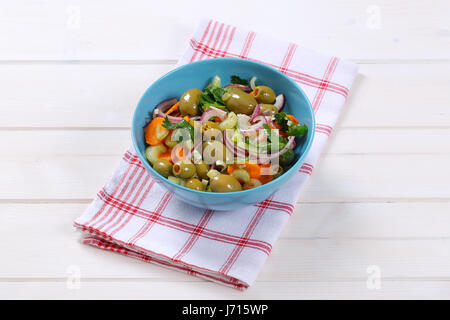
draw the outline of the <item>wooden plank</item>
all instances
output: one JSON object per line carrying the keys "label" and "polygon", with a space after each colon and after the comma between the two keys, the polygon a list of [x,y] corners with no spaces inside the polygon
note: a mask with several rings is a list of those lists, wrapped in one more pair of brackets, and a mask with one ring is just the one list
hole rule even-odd
{"label": "wooden plank", "polygon": [[282,282],[257,282],[254,286],[243,292],[208,282],[197,282],[193,283],[164,281],[160,282],[137,280],[139,281],[112,281],[82,282],[79,289],[67,285],[67,281],[55,282],[0,282],[0,299],[7,299],[188,299],[231,299],[235,300],[244,299],[375,299],[447,299],[450,295],[450,284],[446,281],[382,281],[380,289],[368,289],[366,281],[352,282],[339,281],[335,282],[304,282],[300,281]]}
{"label": "wooden plank", "polygon": [[20,65],[0,65],[0,86],[3,86],[3,96],[0,102],[0,126],[5,127],[130,127],[132,114],[140,97],[151,83],[168,71],[173,66],[169,65],[152,65],[148,66],[132,65],[40,65],[30,64]]}
{"label": "wooden plank", "polygon": [[[393,1],[350,0],[334,2],[320,0],[308,4],[308,10],[304,10],[303,3],[284,0],[275,2],[264,0],[256,6],[237,0],[227,1],[230,8],[239,6],[240,10],[223,10],[222,4],[204,0],[181,2],[174,6],[171,2],[151,1],[137,1],[126,5],[119,1],[73,1],[69,3],[48,0],[44,1],[17,1],[3,5],[0,14],[0,38],[5,39],[0,45],[0,60],[65,60],[178,59],[184,51],[193,32],[196,20],[205,14],[198,8],[205,8],[214,13],[215,19],[287,40],[321,51],[353,59],[450,59],[450,45],[448,34],[450,27],[448,19],[449,2],[441,1],[431,4],[420,1]],[[283,19],[277,19],[277,23],[267,24],[266,21],[272,21],[274,12],[283,11]],[[248,12],[252,12],[257,19],[248,19]]]}
{"label": "wooden plank", "polygon": [[367,126],[376,127],[395,127],[414,126],[418,127],[441,126],[448,126],[450,122],[450,112],[448,106],[448,102],[450,98],[450,93],[447,89],[450,83],[450,78],[446,73],[450,71],[450,64],[423,65],[417,64],[408,64],[376,65],[362,65],[341,116],[340,126],[363,127]]}
{"label": "wooden plank", "polygon": [[[280,238],[289,239],[321,239],[325,238],[346,239],[401,239],[418,239],[423,238],[434,239],[450,237],[450,231],[448,227],[450,218],[448,214],[450,207],[450,202],[404,202],[394,203],[390,202],[376,203],[302,203],[297,205],[294,212],[282,233]],[[4,220],[11,224],[13,231],[3,224],[2,235],[11,236],[11,233],[18,232],[22,235],[32,231],[35,219],[43,219],[43,225],[50,224],[49,228],[55,228],[56,232],[65,232],[65,227],[70,227],[73,220],[82,214],[89,203],[43,203],[0,203],[0,211]],[[21,230],[24,221],[30,221],[25,224]]]}
{"label": "wooden plank", "polygon": [[[33,127],[81,127],[111,127],[130,128],[133,111],[141,95],[150,84],[174,66],[170,64],[145,65],[111,64],[0,64],[0,86],[2,90],[2,98],[0,102],[0,127],[14,128]],[[450,110],[448,106],[450,95],[448,88],[450,81],[450,64],[405,64],[360,65],[360,73],[345,105],[337,127],[409,127],[450,126]]]}
{"label": "wooden plank", "polygon": [[[424,199],[448,199],[450,195],[448,184],[450,178],[449,155],[366,155],[330,154],[324,156],[316,167],[311,178],[301,196],[299,201],[308,202],[342,202],[383,200]],[[111,175],[119,160],[117,156],[100,156],[96,155],[88,156],[46,155],[31,157],[22,157],[14,154],[4,156],[0,160],[0,174],[3,182],[0,186],[0,199],[91,199]]]}
{"label": "wooden plank", "polygon": [[391,156],[381,155],[328,155],[323,157],[317,166],[312,178],[300,197],[300,201],[349,201],[353,200],[368,201],[380,199],[388,200],[417,198],[418,199],[443,198],[448,199],[450,192],[448,185],[448,179],[450,179],[450,169],[447,164],[449,160],[446,155],[395,155]]}
{"label": "wooden plank", "polygon": [[[275,245],[272,253],[258,278],[258,281],[332,281],[365,279],[367,266],[377,265],[386,279],[450,279],[449,240],[449,230],[448,203],[367,204],[308,204],[297,207],[296,213]],[[85,208],[87,204],[1,204],[0,243],[4,244],[2,251],[7,258],[2,263],[0,279],[64,279],[71,268],[77,267],[83,279],[156,279],[168,281],[199,281],[192,277],[120,255],[83,245],[78,242],[79,233],[71,231],[72,222]]]}
{"label": "wooden plank", "polygon": [[[66,130],[62,129],[42,130],[22,129],[24,130],[0,130],[0,155],[4,157],[10,155],[19,154],[32,158],[41,157],[46,155],[61,156],[117,156],[118,160],[131,144],[130,130],[102,130]],[[388,155],[411,154],[430,154],[450,154],[450,128],[441,129],[425,128],[384,129],[360,128],[337,128],[332,134],[329,142],[324,150],[324,154],[345,154],[349,155],[366,154],[383,154]],[[34,143],[29,143],[31,138]]]}

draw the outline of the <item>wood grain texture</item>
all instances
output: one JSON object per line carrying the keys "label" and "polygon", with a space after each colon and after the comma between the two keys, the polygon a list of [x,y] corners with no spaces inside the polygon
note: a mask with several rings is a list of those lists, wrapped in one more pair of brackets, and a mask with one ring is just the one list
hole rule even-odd
{"label": "wood grain texture", "polygon": [[[427,2],[420,1],[358,0],[332,1],[326,0],[293,2],[289,0],[263,1],[257,6],[249,2],[229,0],[225,9],[220,3],[205,0],[179,1],[133,1],[125,5],[119,0],[109,1],[22,1],[4,4],[0,17],[0,38],[7,39],[0,44],[0,60],[136,60],[169,59],[176,60],[181,56],[194,29],[196,20],[206,14],[198,8],[208,8],[208,17],[298,43],[303,46],[351,59],[449,59],[450,53],[449,31],[450,23],[448,19],[449,4],[446,0]],[[274,12],[282,12],[283,18],[273,23],[264,23],[272,20]],[[249,13],[259,19],[248,19]]]}
{"label": "wood grain texture", "polygon": [[[366,270],[369,265],[379,265],[385,279],[409,279],[417,277],[423,279],[450,279],[450,264],[447,248],[450,241],[450,232],[447,227],[450,221],[447,213],[450,208],[448,203],[433,204],[415,203],[349,203],[345,204],[302,204],[298,206],[286,229],[282,233],[258,279],[262,281],[288,282],[294,279],[305,281],[316,281],[363,280],[367,277]],[[62,280],[66,278],[68,268],[75,266],[80,269],[83,279],[154,279],[176,281],[200,281],[192,277],[120,255],[83,245],[78,240],[80,235],[72,229],[72,222],[85,208],[87,204],[0,204],[2,215],[0,231],[5,239],[16,238],[1,250],[9,257],[2,264],[1,279],[32,279],[45,278]],[[432,211],[426,224],[419,224],[423,211]]]}
{"label": "wood grain texture", "polygon": [[[0,102],[0,127],[15,128],[33,127],[88,128],[94,127],[111,128],[130,128],[133,111],[140,97],[151,83],[172,68],[171,64],[146,65],[98,64],[27,64],[0,64],[0,85],[2,89],[2,98]],[[340,118],[339,127],[347,127],[450,127],[450,110],[448,106],[450,95],[448,88],[450,81],[450,63],[432,64],[368,64],[360,65],[359,73]]]}
{"label": "wood grain texture", "polygon": [[[450,90],[450,26],[448,1],[326,0],[311,1],[261,0],[258,6],[237,0],[227,1],[230,8],[238,6],[241,10],[227,10],[218,2],[195,0],[189,2],[133,1],[88,1],[21,0],[2,4],[0,12],[0,232],[0,247],[3,258],[0,264],[0,298],[79,299],[121,298],[126,299],[392,299],[442,299],[450,297],[450,166]],[[171,69],[184,50],[204,6],[213,19],[251,29],[358,62],[359,74],[325,150],[299,200],[294,212],[255,284],[245,292],[240,292],[176,272],[81,244],[72,224],[109,177],[130,143],[129,130],[133,110],[140,96],[153,81]],[[382,288],[373,291],[367,287],[369,265],[380,267]],[[66,284],[74,269],[81,271],[81,288],[71,290]],[[278,8],[283,8],[283,18],[268,24]],[[258,19],[246,19],[250,10]]]}
{"label": "wood grain texture", "polygon": [[[312,177],[303,191],[300,198],[300,202],[340,202],[367,201],[384,199],[393,200],[402,200],[412,198],[427,200],[439,199],[450,200],[450,190],[447,185],[450,178],[450,169],[447,165],[450,161],[450,155],[401,155],[331,154],[324,155],[316,166]],[[55,156],[49,154],[38,157],[23,157],[19,158],[15,155],[8,155],[0,159],[0,173],[3,182],[0,186],[0,199],[91,199],[103,185],[110,176],[117,165],[120,157],[107,155],[101,156],[96,155],[90,156],[73,155],[67,156]]]}
{"label": "wood grain texture", "polygon": [[401,297],[408,299],[444,299],[450,297],[450,286],[448,282],[436,281],[383,281],[379,290],[373,290],[367,289],[366,281],[348,282],[343,281],[329,282],[325,281],[321,282],[295,281],[279,283],[275,282],[258,282],[244,293],[204,281],[193,284],[192,283],[165,281],[101,281],[82,283],[80,289],[68,289],[66,281],[42,282],[37,281],[13,282],[0,282],[0,298],[29,299],[75,299],[96,299],[100,297],[107,299],[192,299],[231,299],[236,300],[247,299],[347,299],[351,297],[355,299],[397,299]]}

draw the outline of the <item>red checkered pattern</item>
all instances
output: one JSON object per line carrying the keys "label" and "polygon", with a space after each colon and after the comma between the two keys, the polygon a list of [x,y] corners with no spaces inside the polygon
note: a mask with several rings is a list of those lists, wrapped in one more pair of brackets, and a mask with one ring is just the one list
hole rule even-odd
{"label": "red checkered pattern", "polygon": [[75,221],[75,227],[84,233],[83,243],[139,259],[240,289],[245,289],[254,282],[280,232],[292,213],[302,187],[310,175],[342,108],[358,68],[352,63],[317,53],[290,43],[268,38],[255,32],[242,30],[213,20],[201,22],[179,64],[217,57],[235,57],[261,62],[276,68],[290,77],[302,87],[310,100],[316,115],[316,137],[306,160],[299,170],[286,186],[264,201],[235,211],[223,212],[194,208],[178,200],[151,178],[132,149],[126,152],[114,174],[82,216]]}

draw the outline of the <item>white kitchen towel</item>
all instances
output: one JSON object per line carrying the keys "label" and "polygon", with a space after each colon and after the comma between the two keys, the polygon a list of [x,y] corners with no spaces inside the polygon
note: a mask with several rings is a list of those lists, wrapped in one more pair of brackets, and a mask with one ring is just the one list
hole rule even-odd
{"label": "white kitchen towel", "polygon": [[178,65],[209,58],[228,57],[247,59],[260,62],[276,68],[290,77],[303,89],[310,100],[316,116],[315,139],[303,166],[285,186],[265,201],[234,211],[220,212],[192,207],[179,200],[153,180],[143,167],[133,149],[127,151],[113,175],[84,213],[73,224],[84,234],[83,243],[116,252],[240,289],[245,289],[254,282],[280,233],[293,211],[301,190],[311,173],[343,106],[357,72],[357,66],[353,63],[319,53],[257,33],[210,20],[201,22]]}

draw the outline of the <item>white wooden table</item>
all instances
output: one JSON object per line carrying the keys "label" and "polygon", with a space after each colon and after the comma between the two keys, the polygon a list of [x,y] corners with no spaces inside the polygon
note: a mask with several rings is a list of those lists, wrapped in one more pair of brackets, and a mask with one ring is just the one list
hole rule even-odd
{"label": "white wooden table", "polygon": [[[258,1],[226,0],[227,5],[218,1],[54,1],[2,1],[0,8],[0,252],[0,298],[234,298],[238,299],[281,298],[450,298],[450,5],[449,1],[374,0]],[[360,63],[360,73],[326,149],[298,203],[296,210],[253,287],[241,292],[149,264],[82,245],[78,242],[79,234],[72,231],[72,222],[84,209],[109,176],[130,143],[130,126],[132,112],[141,94],[157,78],[172,68],[184,50],[198,18],[202,15],[269,34]]]}

